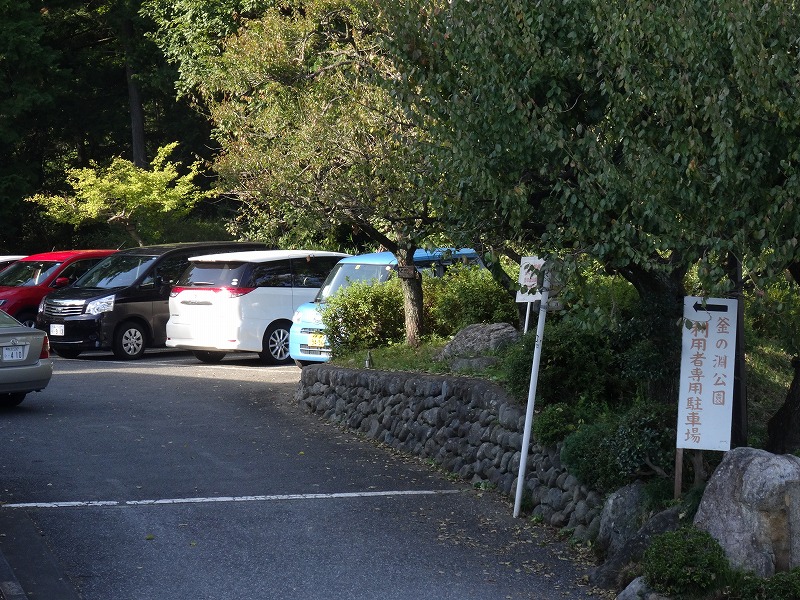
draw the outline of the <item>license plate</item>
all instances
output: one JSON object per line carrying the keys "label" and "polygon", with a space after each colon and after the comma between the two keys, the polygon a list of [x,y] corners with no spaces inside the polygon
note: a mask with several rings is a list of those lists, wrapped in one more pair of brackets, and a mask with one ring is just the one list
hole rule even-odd
{"label": "license plate", "polygon": [[9,346],[3,348],[3,361],[14,361],[23,360],[24,356],[24,346]]}
{"label": "license plate", "polygon": [[64,331],[64,324],[50,324],[49,329],[49,334],[52,336],[63,336],[65,332]]}
{"label": "license plate", "polygon": [[309,341],[309,346],[316,347],[320,347],[320,348],[325,346],[326,339],[325,335],[321,334],[311,334]]}

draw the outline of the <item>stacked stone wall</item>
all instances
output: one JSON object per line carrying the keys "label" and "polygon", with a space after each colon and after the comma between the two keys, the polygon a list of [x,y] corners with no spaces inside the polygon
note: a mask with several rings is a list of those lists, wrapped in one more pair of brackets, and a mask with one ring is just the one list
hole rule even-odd
{"label": "stacked stone wall", "polygon": [[[429,459],[475,485],[488,482],[507,495],[514,496],[518,476],[525,419],[524,407],[510,399],[502,388],[484,380],[468,378],[388,371],[345,369],[325,364],[303,368],[296,396],[299,404],[331,421],[344,425],[396,449]],[[569,529],[573,537],[582,541],[594,540],[599,529],[603,500],[599,493],[581,484],[560,462],[558,449],[541,447],[532,443],[528,459],[524,486],[533,506],[533,514],[552,526]]]}

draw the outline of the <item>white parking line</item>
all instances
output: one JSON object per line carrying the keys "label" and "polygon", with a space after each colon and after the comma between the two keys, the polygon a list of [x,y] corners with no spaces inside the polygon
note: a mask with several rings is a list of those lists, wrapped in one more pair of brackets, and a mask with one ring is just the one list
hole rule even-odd
{"label": "white parking line", "polygon": [[292,494],[241,496],[209,497],[144,500],[116,501],[87,501],[12,503],[0,504],[0,508],[60,508],[126,506],[140,506],[186,504],[233,502],[242,502],[333,499],[344,498],[359,498],[401,496],[432,495],[440,495],[460,493],[460,490],[396,490],[392,491],[360,492],[320,494]]}

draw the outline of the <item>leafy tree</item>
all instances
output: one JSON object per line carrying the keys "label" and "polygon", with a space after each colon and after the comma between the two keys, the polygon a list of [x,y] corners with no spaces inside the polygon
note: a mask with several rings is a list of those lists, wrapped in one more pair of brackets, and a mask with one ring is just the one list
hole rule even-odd
{"label": "leafy tree", "polygon": [[[730,292],[730,265],[740,262],[751,281],[771,277],[797,260],[798,108],[793,86],[800,76],[797,52],[798,10],[795,2],[740,3],[734,0],[659,2],[603,2],[598,0],[470,2],[466,0],[406,0],[386,5],[387,19],[393,26],[386,40],[400,76],[397,94],[416,123],[427,131],[437,171],[450,177],[446,194],[436,199],[438,208],[468,235],[483,235],[495,243],[510,242],[562,257],[566,276],[581,273],[575,265],[588,256],[631,281],[666,332],[679,312],[687,268],[701,261],[702,294]],[[675,345],[666,339],[664,346],[676,357]]]}
{"label": "leafy tree", "polygon": [[123,227],[138,245],[144,245],[142,229],[146,229],[150,236],[157,235],[159,221],[165,213],[184,215],[203,195],[193,183],[199,167],[196,162],[185,175],[179,175],[178,165],[166,160],[177,144],[171,144],[160,149],[151,164],[152,170],[142,169],[126,159],[115,158],[107,168],[94,167],[70,170],[68,180],[74,191],[74,196],[55,196],[35,195],[30,200],[43,206],[50,217],[55,221],[79,225],[87,221],[101,220]]}
{"label": "leafy tree", "polygon": [[[396,253],[400,268],[411,265],[414,251],[436,231],[437,215],[428,202],[432,187],[420,185],[422,173],[430,168],[418,150],[418,130],[410,125],[389,94],[375,84],[375,74],[389,68],[374,37],[380,24],[374,3],[365,1],[316,0],[269,10],[262,19],[245,22],[236,36],[230,37],[199,89],[216,126],[216,137],[224,150],[214,165],[221,177],[221,186],[244,206],[233,226],[236,233],[268,235],[279,243],[321,242],[344,229]],[[422,287],[419,278],[402,279],[408,343],[416,344],[422,332]]]}

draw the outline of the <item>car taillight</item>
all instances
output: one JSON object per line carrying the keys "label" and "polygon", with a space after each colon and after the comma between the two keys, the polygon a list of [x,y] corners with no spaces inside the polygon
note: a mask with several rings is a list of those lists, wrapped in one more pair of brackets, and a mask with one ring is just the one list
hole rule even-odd
{"label": "car taillight", "polygon": [[50,348],[49,339],[47,335],[45,335],[43,341],[41,350],[39,358],[42,359],[46,359],[50,357]]}
{"label": "car taillight", "polygon": [[221,288],[221,293],[227,293],[228,296],[232,298],[239,297],[243,296],[255,289],[254,287],[229,287],[225,288]]}
{"label": "car taillight", "polygon": [[176,297],[179,293],[188,288],[182,287],[173,287],[170,292],[169,295],[171,297]]}

